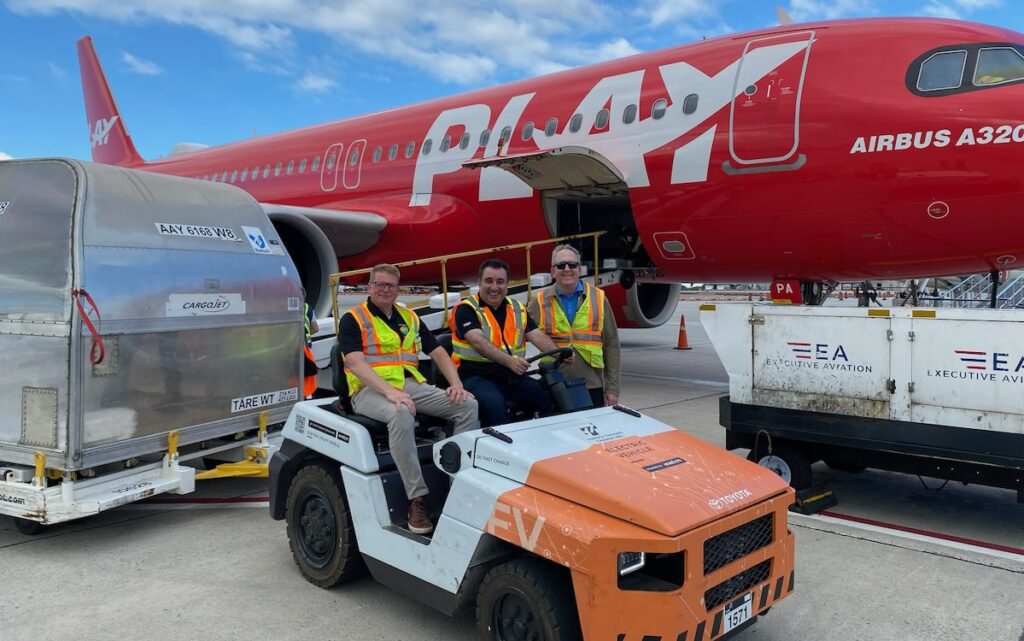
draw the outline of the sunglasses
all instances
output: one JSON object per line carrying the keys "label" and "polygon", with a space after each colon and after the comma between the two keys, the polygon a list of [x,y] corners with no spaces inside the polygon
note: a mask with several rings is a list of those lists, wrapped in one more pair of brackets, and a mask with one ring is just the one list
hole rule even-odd
{"label": "sunglasses", "polygon": [[563,262],[556,263],[552,266],[559,270],[570,269],[576,269],[580,267],[580,263],[576,261],[567,261]]}

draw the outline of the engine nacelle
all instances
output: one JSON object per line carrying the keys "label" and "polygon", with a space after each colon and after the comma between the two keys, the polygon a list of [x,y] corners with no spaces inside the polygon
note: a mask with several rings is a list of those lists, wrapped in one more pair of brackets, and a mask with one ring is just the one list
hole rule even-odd
{"label": "engine nacelle", "polygon": [[679,283],[636,283],[628,289],[623,288],[621,284],[616,283],[603,288],[614,313],[618,328],[651,328],[661,326],[673,317],[678,303],[681,288]]}
{"label": "engine nacelle", "polygon": [[331,315],[332,309],[332,301],[329,292],[329,276],[338,270],[338,259],[334,248],[327,236],[317,225],[301,214],[284,210],[275,210],[273,205],[264,205],[267,214],[281,238],[287,252],[295,264],[306,292],[306,300],[313,308],[316,315],[321,318]]}

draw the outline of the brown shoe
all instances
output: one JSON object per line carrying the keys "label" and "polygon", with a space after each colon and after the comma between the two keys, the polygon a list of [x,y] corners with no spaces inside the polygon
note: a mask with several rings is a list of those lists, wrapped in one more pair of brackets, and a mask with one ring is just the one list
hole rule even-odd
{"label": "brown shoe", "polygon": [[413,533],[420,534],[427,534],[433,532],[434,526],[432,522],[423,497],[417,497],[410,502],[408,514],[408,530]]}

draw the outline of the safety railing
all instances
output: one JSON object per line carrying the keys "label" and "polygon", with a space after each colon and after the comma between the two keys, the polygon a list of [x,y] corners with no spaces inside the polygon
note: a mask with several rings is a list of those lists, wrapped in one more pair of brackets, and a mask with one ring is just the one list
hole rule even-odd
{"label": "safety railing", "polygon": [[[532,284],[530,280],[531,268],[531,252],[533,248],[565,241],[588,238],[593,238],[594,261],[593,259],[595,278],[600,266],[598,246],[598,238],[606,233],[605,230],[585,233],[561,236],[522,243],[485,248],[471,251],[436,256],[393,264],[399,268],[428,265],[436,263],[440,264],[443,307],[444,312],[442,326],[447,324],[449,311],[448,297],[449,287],[447,264],[454,260],[521,249],[525,251],[526,280],[528,295],[532,292]],[[332,307],[336,334],[339,330],[340,322],[338,288],[342,281],[352,277],[370,273],[374,268],[370,267],[331,274],[329,278],[329,287],[334,293]]]}

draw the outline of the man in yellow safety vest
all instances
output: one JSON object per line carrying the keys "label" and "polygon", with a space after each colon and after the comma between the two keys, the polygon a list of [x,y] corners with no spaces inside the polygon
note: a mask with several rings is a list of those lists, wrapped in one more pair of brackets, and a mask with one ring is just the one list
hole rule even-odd
{"label": "man in yellow safety vest", "polygon": [[[419,317],[397,302],[400,273],[395,265],[381,264],[372,269],[369,280],[369,296],[366,302],[349,310],[340,321],[339,342],[345,363],[345,372],[354,412],[387,423],[390,450],[410,501],[408,516],[408,530],[423,535],[434,529],[423,497],[428,493],[418,458],[414,434],[414,416],[418,413],[453,420],[455,434],[479,427],[477,401],[464,387],[454,364],[446,351],[428,329],[421,330]],[[419,351],[427,353],[450,385],[445,391],[427,383],[418,370]]]}
{"label": "man in yellow safety vest", "polygon": [[560,369],[567,378],[583,377],[587,382],[587,387],[595,407],[617,404],[620,390],[620,347],[617,329],[611,307],[603,291],[591,284],[581,281],[580,253],[570,245],[558,245],[553,249],[551,270],[555,282],[554,286],[538,291],[530,300],[529,315],[537,319],[538,325],[559,347],[572,347],[578,356],[570,362],[563,363]]}
{"label": "man in yellow safety vest", "polygon": [[509,269],[507,263],[498,259],[487,259],[481,265],[479,271],[479,293],[456,306],[450,320],[454,357],[466,387],[478,399],[481,425],[486,426],[499,425],[512,421],[506,401],[511,401],[527,412],[552,413],[554,406],[549,394],[538,381],[524,374],[530,367],[525,358],[527,340],[544,352],[558,348],[549,337],[539,330],[521,302],[507,297]]}

